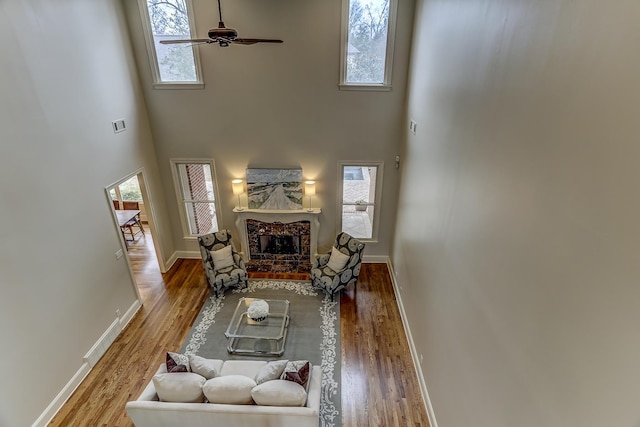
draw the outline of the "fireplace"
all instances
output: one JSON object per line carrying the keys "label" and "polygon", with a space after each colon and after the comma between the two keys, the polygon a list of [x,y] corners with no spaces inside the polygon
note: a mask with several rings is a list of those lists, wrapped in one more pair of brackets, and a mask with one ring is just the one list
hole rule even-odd
{"label": "fireplace", "polygon": [[277,255],[288,254],[301,254],[301,249],[300,245],[301,237],[292,235],[285,235],[281,236],[277,235],[261,235],[259,238],[258,250],[260,254],[273,254]]}
{"label": "fireplace", "polygon": [[238,216],[236,223],[241,235],[242,250],[248,272],[299,272],[309,273],[311,266],[311,256],[316,254],[317,242],[317,236],[319,225],[318,218],[319,210],[310,211],[290,210],[269,211],[256,209],[251,210],[235,211]]}

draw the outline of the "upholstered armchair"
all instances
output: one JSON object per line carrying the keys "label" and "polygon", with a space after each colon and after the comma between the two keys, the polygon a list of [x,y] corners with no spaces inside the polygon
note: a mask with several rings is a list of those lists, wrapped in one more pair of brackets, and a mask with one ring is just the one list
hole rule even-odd
{"label": "upholstered armchair", "polygon": [[312,263],[311,276],[312,285],[317,288],[321,289],[329,295],[333,301],[334,295],[353,282],[355,288],[361,267],[362,255],[365,244],[356,239],[345,232],[341,232],[337,237],[331,253],[319,255],[316,255]]}
{"label": "upholstered armchair", "polygon": [[234,287],[248,287],[248,277],[244,262],[240,254],[235,250],[229,230],[220,230],[220,231],[204,235],[198,237],[199,244],[203,265],[208,282],[214,292],[216,297],[224,293],[227,288]]}

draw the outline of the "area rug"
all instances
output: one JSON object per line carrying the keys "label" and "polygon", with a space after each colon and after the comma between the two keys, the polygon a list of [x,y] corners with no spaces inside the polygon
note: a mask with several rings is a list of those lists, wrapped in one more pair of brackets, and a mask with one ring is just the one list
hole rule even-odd
{"label": "area rug", "polygon": [[[196,319],[181,349],[182,353],[189,353],[212,359],[249,359],[272,360],[277,359],[300,360],[308,360],[313,364],[321,366],[323,371],[320,411],[320,427],[335,427],[341,425],[340,366],[340,314],[338,301],[333,301],[304,281],[250,280],[248,289],[235,289],[217,298],[213,294],[208,298]],[[287,299],[290,303],[290,319],[284,354],[278,357],[249,356],[228,354],[227,349],[228,342],[224,334],[239,300],[243,297],[270,299]]]}

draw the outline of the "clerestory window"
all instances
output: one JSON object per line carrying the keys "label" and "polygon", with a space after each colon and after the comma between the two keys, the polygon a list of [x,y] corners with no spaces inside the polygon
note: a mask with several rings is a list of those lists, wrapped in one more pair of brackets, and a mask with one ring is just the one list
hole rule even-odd
{"label": "clerestory window", "polygon": [[341,77],[340,88],[350,90],[390,90],[397,5],[397,0],[343,0],[343,19],[341,61]]}
{"label": "clerestory window", "polygon": [[195,46],[187,44],[166,45],[160,44],[160,40],[195,38],[191,0],[138,0],[154,81],[154,88],[203,88],[198,52]]}

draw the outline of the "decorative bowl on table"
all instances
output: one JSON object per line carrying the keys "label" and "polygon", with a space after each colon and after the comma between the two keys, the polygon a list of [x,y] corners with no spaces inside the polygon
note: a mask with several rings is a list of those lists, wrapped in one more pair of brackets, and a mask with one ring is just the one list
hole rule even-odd
{"label": "decorative bowl on table", "polygon": [[249,305],[247,312],[248,317],[252,320],[258,322],[264,321],[268,317],[269,311],[269,306],[267,302],[263,300],[256,300]]}

